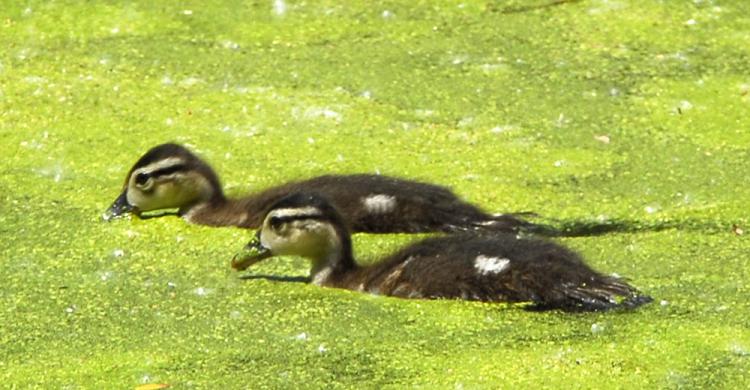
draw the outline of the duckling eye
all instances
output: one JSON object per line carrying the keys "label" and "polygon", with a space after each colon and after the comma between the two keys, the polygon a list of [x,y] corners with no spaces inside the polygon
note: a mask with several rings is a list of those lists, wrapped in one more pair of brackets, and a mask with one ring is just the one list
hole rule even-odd
{"label": "duckling eye", "polygon": [[269,221],[269,224],[272,230],[278,231],[283,223],[282,219],[278,217],[274,216],[272,216]]}
{"label": "duckling eye", "polygon": [[142,186],[143,185],[148,181],[150,177],[148,174],[144,173],[138,173],[135,178],[135,181],[136,185]]}

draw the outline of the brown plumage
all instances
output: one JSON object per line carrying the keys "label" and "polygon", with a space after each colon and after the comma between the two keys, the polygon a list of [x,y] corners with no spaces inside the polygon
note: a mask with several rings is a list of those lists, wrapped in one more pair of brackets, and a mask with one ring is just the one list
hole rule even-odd
{"label": "brown plumage", "polygon": [[577,254],[557,244],[539,239],[522,238],[506,233],[480,234],[464,233],[426,239],[406,247],[369,266],[359,266],[353,258],[350,236],[343,219],[336,209],[321,196],[309,194],[293,194],[276,203],[269,209],[262,227],[255,239],[247,247],[248,253],[238,255],[231,264],[235,269],[242,270],[268,257],[279,255],[295,255],[309,258],[312,262],[311,281],[321,286],[341,288],[399,297],[433,299],[440,298],[473,300],[491,302],[531,302],[534,309],[560,309],[570,311],[603,310],[618,307],[636,307],[652,300],[623,281],[598,273],[585,264]]}
{"label": "brown plumage", "polygon": [[373,233],[482,231],[533,232],[554,234],[554,230],[530,223],[510,214],[493,216],[460,199],[450,190],[441,186],[385,176],[361,174],[353,175],[329,175],[288,183],[237,199],[226,198],[222,190],[218,177],[211,167],[183,146],[168,143],[154,147],[138,160],[128,173],[122,192],[105,214],[105,220],[130,212],[140,216],[141,212],[179,208],[178,213],[190,222],[209,226],[236,226],[244,228],[257,228],[262,223],[263,211],[286,195],[299,191],[310,191],[318,193],[331,200],[353,232],[369,232]]}

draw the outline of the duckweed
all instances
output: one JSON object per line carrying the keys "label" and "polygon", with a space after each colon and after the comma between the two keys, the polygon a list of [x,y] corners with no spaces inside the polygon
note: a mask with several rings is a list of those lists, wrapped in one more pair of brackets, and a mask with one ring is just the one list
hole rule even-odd
{"label": "duckweed", "polygon": [[[388,3],[278,0],[273,2],[7,2],[0,9],[0,225],[4,244],[0,248],[0,382],[10,388],[129,388],[149,384],[170,384],[176,388],[499,388],[641,388],[646,387],[745,388],[750,386],[748,227],[750,111],[748,51],[750,3],[739,1],[646,2],[630,1],[392,1]],[[527,312],[518,306],[446,301],[409,301],[320,288],[295,281],[308,273],[305,261],[287,257],[255,266],[244,279],[229,267],[230,257],[250,239],[251,232],[190,226],[175,217],[100,221],[101,213],[117,195],[128,168],[148,147],[167,141],[183,142],[214,164],[230,194],[237,195],[293,179],[327,173],[376,172],[442,183],[491,211],[534,211],[539,221],[572,230],[608,223],[607,234],[560,239],[583,253],[597,269],[625,276],[656,300],[634,312],[576,314]],[[357,257],[371,260],[408,242],[415,236],[356,236]]]}

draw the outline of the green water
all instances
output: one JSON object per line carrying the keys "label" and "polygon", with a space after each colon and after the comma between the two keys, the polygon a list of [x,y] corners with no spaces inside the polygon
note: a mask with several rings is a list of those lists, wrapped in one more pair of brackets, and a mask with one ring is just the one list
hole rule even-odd
{"label": "green water", "polygon": [[[750,3],[742,1],[580,1],[545,7],[543,1],[274,2],[0,2],[0,279],[0,388],[129,388],[148,383],[169,383],[175,388],[370,388],[393,387],[454,388],[643,388],[741,388],[750,386],[749,222],[750,174]],[[513,306],[460,302],[400,300],[287,282],[239,278],[228,263],[252,232],[191,226],[176,218],[100,222],[100,215],[119,192],[127,170],[147,148],[167,140],[187,144],[213,164],[230,194],[238,195],[286,181],[326,173],[377,172],[441,183],[490,211],[533,211],[560,227],[607,220],[625,227],[603,236],[561,239],[603,272],[623,275],[656,301],[631,313],[530,313]],[[414,237],[357,235],[354,242],[359,258],[372,259],[410,241]],[[252,268],[254,275],[303,276],[308,266],[302,259],[282,258]]]}

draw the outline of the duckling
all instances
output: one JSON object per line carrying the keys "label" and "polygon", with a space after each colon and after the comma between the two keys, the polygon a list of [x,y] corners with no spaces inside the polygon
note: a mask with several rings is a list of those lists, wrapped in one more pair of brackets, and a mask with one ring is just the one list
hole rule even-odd
{"label": "duckling", "polygon": [[621,280],[598,273],[585,264],[579,255],[557,244],[536,238],[523,238],[509,233],[481,234],[463,233],[429,238],[408,246],[368,266],[357,265],[353,257],[350,235],[345,220],[332,204],[319,195],[298,193],[290,195],[275,203],[267,213],[261,228],[245,249],[232,259],[232,268],[241,271],[264,259],[275,256],[299,256],[308,258],[312,264],[310,275],[311,282],[319,286],[339,288],[404,298],[440,299],[459,299],[490,302],[531,302],[530,309],[539,310],[560,309],[566,311],[597,311],[619,307],[634,308],[652,300]]}
{"label": "duckling", "polygon": [[106,220],[128,213],[140,216],[142,212],[179,208],[178,214],[191,223],[214,226],[235,226],[243,228],[258,228],[261,224],[264,210],[286,195],[298,191],[311,191],[319,193],[331,201],[354,232],[386,233],[447,232],[473,230],[517,232],[522,231],[545,231],[544,227],[530,223],[514,215],[491,215],[460,199],[450,190],[442,186],[385,176],[364,174],[344,175],[325,175],[306,180],[291,182],[237,199],[225,198],[218,176],[210,166],[182,145],[167,143],[152,148],[138,160],[128,173],[122,192],[102,217]]}

